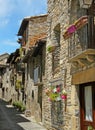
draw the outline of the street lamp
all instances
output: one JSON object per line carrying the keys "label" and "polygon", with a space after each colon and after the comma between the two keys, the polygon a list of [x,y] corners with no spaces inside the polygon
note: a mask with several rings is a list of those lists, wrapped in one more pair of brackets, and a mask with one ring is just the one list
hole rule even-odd
{"label": "street lamp", "polygon": [[91,5],[93,0],[79,0],[80,4],[80,7],[85,8],[89,8]]}

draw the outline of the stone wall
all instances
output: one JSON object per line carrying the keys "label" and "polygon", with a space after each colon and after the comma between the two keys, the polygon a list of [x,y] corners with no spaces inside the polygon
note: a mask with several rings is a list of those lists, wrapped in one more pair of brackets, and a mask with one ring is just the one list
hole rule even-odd
{"label": "stone wall", "polygon": [[44,108],[44,122],[46,126],[49,130],[79,130],[79,123],[80,125],[79,117],[79,113],[78,90],[78,86],[76,87],[73,85],[71,85],[71,77],[70,72],[71,66],[69,62],[68,61],[68,44],[69,40],[64,40],[63,35],[64,30],[67,28],[70,22],[70,15],[71,1],[68,2],[67,0],[59,1],[61,0],[48,0],[48,16],[47,20],[48,26],[48,33],[47,46],[53,43],[54,43],[54,29],[59,23],[60,25],[60,62],[59,71],[54,75],[52,75],[52,53],[48,53],[47,51],[46,58],[46,84],[44,89],[49,87],[49,82],[51,82],[54,80],[62,79],[62,86],[67,92],[67,101],[62,101],[63,115],[63,123],[56,127],[54,123],[53,121],[52,123],[52,108],[51,110],[52,104],[49,100],[48,102],[48,98],[45,94],[44,103],[45,101]]}
{"label": "stone wall", "polygon": [[46,23],[47,19],[47,15],[39,15],[41,16],[37,16],[31,17],[31,19],[29,21],[29,36],[33,36],[37,35],[41,33],[45,33],[47,29],[47,21]]}
{"label": "stone wall", "polygon": [[[30,109],[32,114],[35,113],[36,113],[37,109],[37,107],[35,107],[39,104],[37,104],[38,96],[37,97],[38,93],[38,86],[36,85],[34,85],[33,76],[34,72],[34,65],[33,67],[34,62],[33,64],[34,57],[32,57],[32,49],[29,56],[28,54],[27,62],[25,66],[25,89],[26,101],[26,105],[27,109]],[[39,15],[41,16],[36,16],[30,17],[27,28],[26,28],[28,31],[27,36],[26,51],[27,53],[29,50],[29,46],[31,50],[32,47],[35,47],[32,45],[35,45],[38,39],[39,42],[39,36],[41,39],[41,36],[44,36],[45,36],[45,35],[47,31],[47,15]],[[38,62],[40,66],[40,62],[36,59],[38,58],[35,58],[37,62],[38,65]],[[34,93],[34,97],[32,97],[32,92]],[[44,38],[46,37],[43,37]],[[36,65],[35,66],[36,68]]]}
{"label": "stone wall", "polygon": [[[39,61],[39,56],[40,56],[42,55],[38,55],[34,58],[33,56],[29,57],[28,63],[29,67],[28,65],[29,72],[28,70],[28,76],[26,90],[26,94],[27,98],[26,100],[26,104],[27,110],[28,108],[31,112],[32,116],[34,116],[34,118],[35,118],[37,122],[41,122],[42,120],[42,118],[43,114],[42,114],[44,110],[43,105],[44,105],[43,101],[44,99],[43,97],[44,91],[43,89],[45,77],[44,77],[45,75],[43,69],[44,71],[45,57],[44,53],[45,49],[45,43],[42,50],[43,51],[42,56],[42,57]],[[42,79],[38,85],[37,83],[36,85],[34,82],[34,68],[39,67],[37,66],[41,66],[42,64],[42,69],[40,70],[42,73]],[[42,109],[40,105],[41,105],[39,102],[39,100],[43,100],[41,101],[42,103]],[[41,89],[41,94],[39,97],[40,92],[39,94],[39,89]],[[35,59],[35,62],[33,62],[33,59]],[[40,84],[41,83],[42,81],[42,84]]]}

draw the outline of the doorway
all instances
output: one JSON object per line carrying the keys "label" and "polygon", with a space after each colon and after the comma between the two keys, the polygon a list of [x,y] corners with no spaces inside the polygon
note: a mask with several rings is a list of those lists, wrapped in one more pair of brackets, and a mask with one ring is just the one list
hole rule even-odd
{"label": "doorway", "polygon": [[94,130],[95,128],[95,82],[90,82],[92,83],[81,84],[80,87],[80,116],[81,130]]}
{"label": "doorway", "polygon": [[41,122],[42,120],[42,85],[38,87],[38,102],[40,106],[41,116]]}

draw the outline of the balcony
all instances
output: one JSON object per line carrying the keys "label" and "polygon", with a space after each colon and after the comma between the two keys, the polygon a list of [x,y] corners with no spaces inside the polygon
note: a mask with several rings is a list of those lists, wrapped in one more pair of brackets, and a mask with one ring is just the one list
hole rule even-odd
{"label": "balcony", "polygon": [[93,17],[89,17],[89,21],[87,25],[84,27],[75,32],[72,36],[69,41],[68,49],[69,57],[69,61],[72,65],[72,69],[73,73],[75,70],[75,72],[82,68],[87,66],[90,65],[95,62],[95,18]]}
{"label": "balcony", "polygon": [[36,67],[34,70],[34,84],[37,85],[41,85],[42,84],[42,80],[41,67]]}

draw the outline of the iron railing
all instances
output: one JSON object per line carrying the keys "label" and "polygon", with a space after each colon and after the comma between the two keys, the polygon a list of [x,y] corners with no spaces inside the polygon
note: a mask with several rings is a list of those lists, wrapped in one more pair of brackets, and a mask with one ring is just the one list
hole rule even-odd
{"label": "iron railing", "polygon": [[70,38],[69,41],[68,50],[68,54],[69,58],[72,58],[79,54],[88,49],[95,49],[95,18],[90,16],[89,16],[88,20],[88,24],[83,27],[75,32]]}

